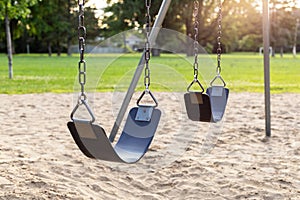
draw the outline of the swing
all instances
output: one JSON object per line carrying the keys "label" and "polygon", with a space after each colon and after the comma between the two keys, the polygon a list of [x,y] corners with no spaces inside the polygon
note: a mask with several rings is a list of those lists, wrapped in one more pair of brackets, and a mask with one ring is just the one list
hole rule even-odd
{"label": "swing", "polygon": [[[194,20],[194,28],[195,32],[194,39],[194,48],[195,60],[193,65],[194,71],[194,79],[188,87],[187,90],[188,93],[184,94],[184,97],[188,118],[194,121],[211,122],[216,122],[221,121],[225,111],[229,93],[229,89],[225,88],[226,84],[220,74],[221,72],[221,51],[222,53],[221,44],[221,35],[222,5],[222,1],[220,0],[219,4],[218,27],[218,33],[219,35],[217,39],[218,45],[217,53],[218,57],[217,73],[210,83],[210,87],[206,89],[206,94],[204,93],[204,89],[199,80],[198,79],[198,39],[198,24],[199,26],[198,17],[198,12],[199,2],[194,0],[194,14],[193,12]],[[190,89],[194,83],[198,84],[201,90],[200,92],[190,91]],[[215,83],[219,79],[223,85],[215,85]]]}
{"label": "swing", "polygon": [[[218,122],[222,120],[225,111],[229,93],[229,89],[224,87],[227,85],[221,76],[221,52],[222,54],[221,44],[222,26],[221,28],[222,16],[222,1],[220,0],[219,4],[218,23],[218,33],[217,42],[218,46],[217,53],[217,62],[216,75],[212,80],[210,83],[210,87],[206,89],[206,93],[208,94],[210,101],[212,114],[212,118],[211,121],[214,122]],[[217,80],[221,80],[221,85],[215,85],[215,84]]]}
{"label": "swing", "polygon": [[[78,3],[80,12],[79,17],[79,26],[78,30],[79,36],[80,62],[79,60],[79,82],[81,86],[81,92],[78,101],[71,114],[72,121],[68,122],[67,126],[75,142],[84,155],[90,158],[98,159],[108,161],[128,163],[134,163],[141,159],[147,151],[152,141],[158,125],[161,115],[161,111],[155,108],[159,105],[149,89],[150,83],[150,71],[149,67],[150,53],[150,44],[149,40],[150,26],[150,13],[151,1],[146,1],[146,6],[147,10],[146,17],[146,41],[144,50],[145,70],[145,74],[144,79],[145,89],[137,101],[137,107],[135,107],[130,110],[122,132],[115,146],[112,145],[112,143],[114,136],[108,138],[104,130],[101,126],[94,124],[95,119],[94,115],[87,102],[87,98],[84,89],[86,78],[86,63],[84,59],[84,45],[86,30],[83,23],[84,15],[83,6],[84,8],[84,0],[82,3]],[[91,120],[83,119],[75,119],[74,115],[80,106],[84,106],[91,117]],[[145,95],[149,96],[154,103],[155,104],[140,104]]]}
{"label": "swing", "polygon": [[[211,107],[210,100],[208,95],[204,93],[204,89],[202,85],[198,79],[198,71],[199,73],[198,66],[199,66],[198,61],[198,45],[199,47],[198,38],[198,32],[199,34],[198,26],[199,24],[198,19],[199,7],[199,3],[198,1],[194,1],[194,10],[193,14],[194,20],[194,32],[195,30],[194,37],[194,62],[193,66],[194,70],[194,78],[192,82],[190,84],[187,89],[187,93],[184,94],[184,98],[187,114],[189,119],[193,121],[211,122]],[[191,91],[191,87],[195,84],[200,87],[201,91]]]}

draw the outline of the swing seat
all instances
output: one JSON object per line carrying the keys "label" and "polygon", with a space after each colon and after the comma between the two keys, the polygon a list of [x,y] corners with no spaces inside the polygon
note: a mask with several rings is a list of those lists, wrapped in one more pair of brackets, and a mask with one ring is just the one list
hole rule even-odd
{"label": "swing seat", "polygon": [[189,92],[184,94],[184,97],[188,118],[194,121],[210,122],[211,120],[211,108],[209,96],[206,94],[201,93],[203,92]]}
{"label": "swing seat", "polygon": [[218,122],[222,120],[226,107],[227,102],[229,93],[229,89],[225,88],[222,86],[212,86],[208,88],[207,89],[206,93],[208,94],[210,101],[212,114],[212,118],[211,121],[214,122]]}
{"label": "swing seat", "polygon": [[147,151],[152,141],[158,125],[161,115],[161,111],[152,107],[151,108],[151,118],[143,118],[143,115],[140,120],[137,115],[140,111],[138,107],[135,107],[130,110],[128,117],[123,130],[118,141],[114,147],[113,147],[106,134],[103,128],[97,125],[93,124],[89,121],[81,120],[75,120],[68,123],[68,127],[71,134],[77,145],[84,155],[90,158],[98,159],[108,161],[128,163],[134,163],[141,159]]}

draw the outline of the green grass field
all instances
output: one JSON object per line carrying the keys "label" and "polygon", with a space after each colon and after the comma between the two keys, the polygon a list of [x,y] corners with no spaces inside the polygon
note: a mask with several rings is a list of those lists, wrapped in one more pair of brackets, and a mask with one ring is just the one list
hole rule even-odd
{"label": "green grass field", "polygon": [[[78,89],[77,77],[78,63],[79,58],[75,54],[71,57],[64,56],[58,57],[38,54],[24,55],[15,55],[13,58],[14,78],[12,80],[8,79],[7,56],[0,53],[0,93],[9,94],[40,93],[48,92],[63,93],[72,92]],[[107,91],[122,90],[126,90],[131,80],[131,78],[140,58],[140,54],[130,54],[124,55],[106,54],[86,56],[88,72],[87,70],[87,90]],[[251,53],[234,53],[222,55],[222,75],[231,91],[238,92],[263,92],[264,87],[263,72],[263,57],[257,54]],[[154,57],[150,59],[151,75],[151,89],[157,91],[184,91],[187,86],[193,78],[192,57],[187,58],[183,55],[162,54],[162,57]],[[277,57],[271,59],[271,93],[282,93],[287,92],[300,93],[300,54],[297,59],[285,54],[283,58]],[[216,59],[215,55],[199,55],[199,68],[201,76],[201,81],[205,88],[214,76]],[[143,81],[141,78],[138,88],[143,89]]]}

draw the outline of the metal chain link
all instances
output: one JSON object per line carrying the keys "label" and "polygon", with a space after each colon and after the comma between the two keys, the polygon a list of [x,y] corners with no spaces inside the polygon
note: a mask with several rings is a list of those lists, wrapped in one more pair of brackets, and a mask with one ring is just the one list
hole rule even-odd
{"label": "metal chain link", "polygon": [[149,90],[150,82],[150,74],[149,61],[151,56],[150,53],[150,43],[149,41],[151,21],[150,11],[151,5],[151,0],[145,0],[146,12],[146,35],[145,52],[145,65],[144,80],[145,90],[147,91]]}
{"label": "metal chain link", "polygon": [[90,123],[92,123],[95,121],[95,117],[93,113],[86,100],[87,100],[87,96],[86,96],[84,88],[86,83],[86,63],[84,59],[85,46],[86,34],[86,29],[84,25],[84,8],[85,0],[78,0],[79,12],[79,16],[78,35],[79,45],[80,59],[78,63],[78,69],[79,73],[78,77],[78,81],[81,87],[81,92],[79,96],[78,101],[76,105],[71,113],[70,117],[74,122],[74,116],[76,112],[80,106],[85,106],[85,107],[90,115],[91,118]]}
{"label": "metal chain link", "polygon": [[217,67],[216,71],[217,75],[220,75],[221,71],[221,57],[222,51],[221,44],[222,28],[222,0],[219,0],[219,4],[218,17],[218,31],[217,36],[218,34],[217,41],[218,46],[217,51]]}
{"label": "metal chain link", "polygon": [[85,1],[83,0],[78,0],[79,12],[79,16],[78,35],[79,45],[80,59],[78,65],[79,74],[78,76],[78,80],[81,87],[81,93],[79,97],[79,103],[81,102],[80,100],[86,100],[87,97],[86,96],[84,86],[85,88],[86,80],[86,62],[84,59],[85,46],[86,34],[86,28],[84,25],[84,7]]}
{"label": "metal chain link", "polygon": [[193,17],[194,19],[194,62],[193,66],[194,70],[194,80],[198,80],[198,65],[199,67],[198,60],[198,56],[199,50],[198,48],[199,44],[198,40],[199,28],[198,13],[199,15],[199,1],[195,0],[194,3]]}

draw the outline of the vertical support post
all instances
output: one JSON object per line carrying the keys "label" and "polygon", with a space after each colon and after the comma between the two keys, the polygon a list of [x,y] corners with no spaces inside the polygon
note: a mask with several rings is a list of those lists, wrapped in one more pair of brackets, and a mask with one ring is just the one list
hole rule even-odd
{"label": "vertical support post", "polygon": [[271,135],[271,125],[270,96],[270,56],[269,52],[270,42],[269,32],[270,28],[269,11],[269,0],[263,0],[263,33],[264,53],[264,83],[265,89],[264,87],[265,93],[265,127],[266,137],[270,137]]}
{"label": "vertical support post", "polygon": [[[140,77],[143,71],[145,63],[144,55],[145,51],[144,51],[140,59],[139,63],[137,67],[130,85],[126,94],[119,112],[115,122],[112,129],[109,139],[112,143],[113,142],[115,138],[127,108],[129,104]],[[171,0],[164,0],[161,5],[159,12],[152,29],[150,34],[149,37],[150,46],[152,46],[156,40],[157,37],[160,29],[169,7],[170,6]]]}

